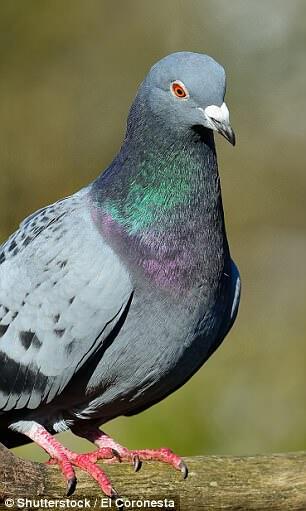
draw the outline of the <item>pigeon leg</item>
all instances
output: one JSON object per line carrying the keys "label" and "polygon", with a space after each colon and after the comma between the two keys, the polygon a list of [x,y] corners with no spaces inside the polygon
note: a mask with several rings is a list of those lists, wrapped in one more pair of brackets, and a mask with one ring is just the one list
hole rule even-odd
{"label": "pigeon leg", "polygon": [[166,463],[181,471],[184,479],[188,476],[188,470],[187,466],[183,460],[169,449],[167,448],[136,450],[129,450],[113,440],[112,438],[98,428],[96,427],[91,427],[79,425],[73,428],[73,432],[77,435],[87,439],[92,442],[100,448],[109,448],[114,450],[120,457],[113,457],[105,461],[111,463],[118,461],[129,461],[133,463],[134,469],[136,472],[140,469],[142,461],[154,460]]}
{"label": "pigeon leg", "polygon": [[67,482],[67,496],[70,496],[75,490],[77,481],[74,469],[74,466],[84,470],[96,480],[105,494],[112,498],[118,496],[116,490],[114,490],[108,477],[102,469],[94,464],[100,459],[110,459],[118,456],[117,452],[110,447],[102,447],[95,451],[83,454],[76,453],[66,448],[59,442],[41,425],[34,423],[28,431],[23,433],[30,438],[47,452],[51,458],[51,464],[57,463],[59,466]]}

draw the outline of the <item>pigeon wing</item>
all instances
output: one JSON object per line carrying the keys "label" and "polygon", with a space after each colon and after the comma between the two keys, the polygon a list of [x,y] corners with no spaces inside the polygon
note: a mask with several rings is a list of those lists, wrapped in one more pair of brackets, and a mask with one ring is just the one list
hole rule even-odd
{"label": "pigeon wing", "polygon": [[24,408],[34,409],[43,402],[48,403],[63,390],[73,375],[102,344],[104,340],[114,327],[128,303],[132,293],[132,288],[129,275],[115,254],[100,235],[92,220],[87,203],[85,190],[36,212],[24,221],[17,230],[0,249],[0,410],[5,411]]}

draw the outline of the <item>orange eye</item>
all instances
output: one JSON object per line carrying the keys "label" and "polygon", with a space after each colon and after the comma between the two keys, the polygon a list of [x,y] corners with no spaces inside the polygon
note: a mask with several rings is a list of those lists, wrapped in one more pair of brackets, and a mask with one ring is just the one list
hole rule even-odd
{"label": "orange eye", "polygon": [[188,92],[184,85],[180,82],[173,82],[171,85],[171,91],[173,94],[175,96],[180,99],[188,98],[189,96]]}

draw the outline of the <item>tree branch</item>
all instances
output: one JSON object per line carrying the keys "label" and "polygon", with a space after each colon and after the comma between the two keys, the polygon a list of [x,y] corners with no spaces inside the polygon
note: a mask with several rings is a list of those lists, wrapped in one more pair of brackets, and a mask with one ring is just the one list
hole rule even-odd
{"label": "tree branch", "polygon": [[[183,482],[180,474],[163,464],[146,462],[140,471],[136,475],[128,464],[103,465],[120,495],[132,499],[175,499],[177,505],[176,510],[185,511],[241,510],[302,511],[306,511],[306,452],[242,457],[221,456],[193,457],[185,459],[189,468],[189,477]],[[7,497],[48,498],[65,498],[65,483],[59,470],[55,467],[32,462],[18,458],[0,444],[0,503]],[[70,498],[78,499],[87,497],[91,499],[100,499],[104,497],[98,485],[86,474],[77,470],[78,482],[76,493]],[[2,503],[0,509],[6,509]]]}

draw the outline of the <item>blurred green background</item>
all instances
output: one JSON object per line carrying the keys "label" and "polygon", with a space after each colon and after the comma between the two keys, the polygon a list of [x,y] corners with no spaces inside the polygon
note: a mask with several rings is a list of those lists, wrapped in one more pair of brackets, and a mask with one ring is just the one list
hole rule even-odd
{"label": "blurred green background", "polygon": [[[306,119],[306,2],[302,0],[255,2],[251,0],[187,0],[124,1],[82,0],[3,0],[0,5],[0,236],[2,242],[30,212],[84,186],[106,167],[118,149],[124,132],[126,116],[137,86],[153,63],[171,51],[186,50],[209,53],[226,67],[228,79],[227,101],[238,140],[235,150],[218,136],[219,160],[228,233],[233,255],[241,271],[243,290],[240,312],[236,325],[222,346],[203,368],[185,386],[163,402],[136,417],[118,419],[106,425],[105,430],[130,448],[168,446],[185,455],[208,453],[253,453],[305,449],[306,425],[305,391],[306,219],[305,125]],[[90,445],[66,433],[62,438],[67,446],[87,450]],[[16,450],[21,454],[42,460],[41,449],[32,446]]]}

